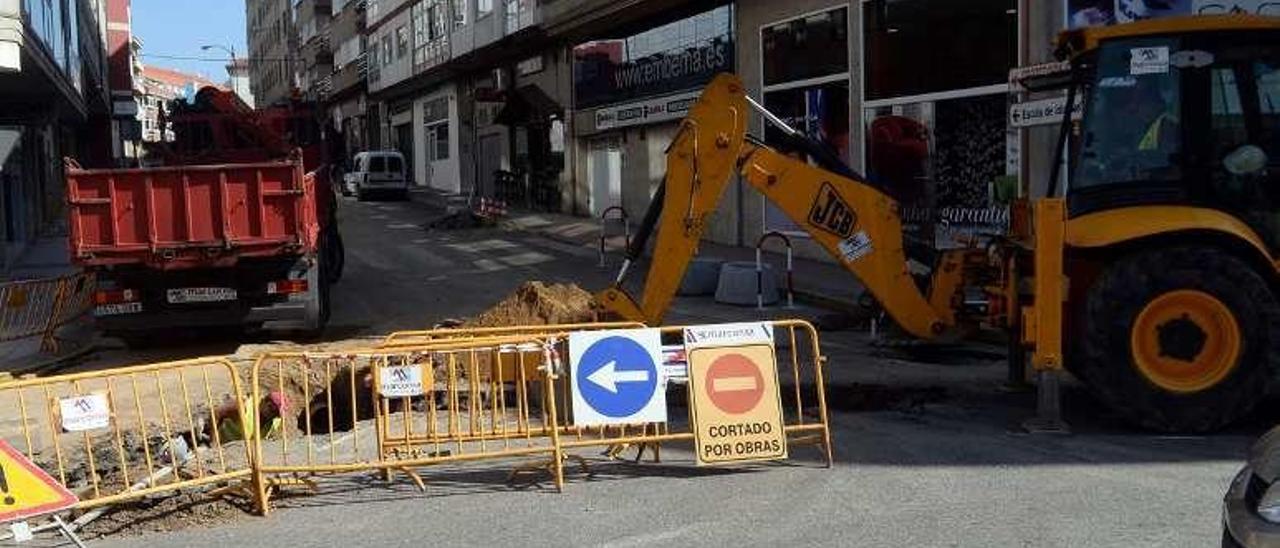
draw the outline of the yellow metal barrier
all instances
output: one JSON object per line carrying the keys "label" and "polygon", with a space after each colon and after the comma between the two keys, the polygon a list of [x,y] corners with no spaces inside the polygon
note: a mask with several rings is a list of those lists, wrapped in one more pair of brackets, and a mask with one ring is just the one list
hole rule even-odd
{"label": "yellow metal barrier", "polygon": [[[261,513],[268,512],[270,497],[277,488],[289,485],[315,486],[310,475],[380,469],[389,477],[393,470],[403,471],[423,489],[426,483],[411,469],[422,466],[472,460],[540,456],[555,464],[563,457],[556,441],[557,409],[546,380],[555,349],[548,340],[530,336],[507,336],[439,340],[409,348],[381,349],[336,353],[273,353],[262,356],[252,370],[254,400],[274,399],[292,408],[297,423],[284,424],[274,436],[260,428],[255,436],[255,487]],[[416,368],[421,395],[394,395],[387,397],[380,393],[385,368]],[[564,482],[559,466],[549,466],[558,488]]]}
{"label": "yellow metal barrier", "polygon": [[[808,322],[799,320],[772,321],[778,360],[779,380],[784,390],[783,397],[784,426],[791,446],[817,445],[829,467],[833,461],[826,397],[824,368],[826,359],[822,354],[816,328]],[[636,460],[640,459],[646,448],[652,450],[654,461],[660,460],[661,443],[677,441],[691,441],[695,438],[691,428],[692,416],[688,414],[682,422],[671,416],[667,424],[640,424],[628,426],[586,428],[574,426],[563,427],[562,447],[566,450],[589,447],[607,447],[607,455],[616,456],[629,447],[638,447]],[[554,390],[559,394],[560,401],[571,401],[568,376],[556,378]],[[682,335],[684,326],[667,326],[660,329],[666,336]],[[813,396],[806,397],[804,386],[813,386]],[[688,397],[687,384],[684,391]]]}
{"label": "yellow metal barrier", "polygon": [[[426,489],[415,468],[463,461],[502,460],[517,466],[511,477],[530,471],[547,472],[559,490],[564,484],[564,462],[570,459],[586,471],[586,461],[571,451],[600,446],[611,459],[630,447],[638,447],[637,462],[648,448],[657,462],[663,443],[693,440],[692,417],[673,414],[667,423],[601,427],[572,426],[566,340],[555,326],[552,335],[529,334],[539,327],[475,332],[453,339],[432,334],[411,346],[328,353],[269,353],[259,358],[248,372],[252,389],[242,389],[240,372],[226,359],[208,358],[12,382],[0,385],[0,405],[12,410],[9,421],[0,422],[0,436],[81,497],[82,510],[163,493],[203,487],[246,494],[266,514],[273,491],[288,485],[315,486],[316,476],[357,471],[402,472]],[[772,322],[784,403],[784,426],[791,446],[816,444],[829,467],[832,457],[823,372],[824,362],[815,328],[802,320]],[[683,327],[664,327],[665,339],[679,339]],[[672,381],[669,396],[689,391]]]}
{"label": "yellow metal barrier", "polygon": [[89,310],[93,293],[93,278],[83,273],[56,278],[18,281],[0,284],[0,341],[8,341],[41,335],[41,350],[48,352],[57,352],[56,330]]}
{"label": "yellow metal barrier", "polygon": [[[600,446],[610,459],[635,446],[637,462],[648,449],[657,462],[663,443],[693,441],[692,416],[673,415],[667,423],[598,427],[572,426],[571,385],[566,373],[567,342],[560,326],[441,333],[427,332],[381,348],[327,353],[268,353],[253,366],[251,401],[262,402],[253,408],[254,497],[264,515],[276,490],[290,485],[318,489],[317,476],[362,471],[379,471],[387,478],[400,471],[425,490],[426,483],[415,468],[468,461],[534,458],[532,462],[517,462],[512,477],[531,471],[548,472],[558,489],[564,486],[564,462],[569,459],[586,471],[586,460],[570,451]],[[773,322],[779,376],[783,385],[783,422],[790,446],[815,445],[829,467],[832,457],[823,372],[824,361],[815,328],[803,320]],[[667,339],[680,338],[683,327],[661,328]],[[674,382],[667,389],[688,396],[688,388]]]}
{"label": "yellow metal barrier", "polygon": [[0,431],[3,438],[81,498],[78,508],[90,508],[145,497],[154,494],[230,482],[251,475],[249,443],[243,439],[225,439],[227,424],[239,424],[245,418],[238,403],[243,392],[233,364],[223,359],[198,359],[11,382],[0,386],[0,407],[11,410]]}
{"label": "yellow metal barrier", "polygon": [[622,322],[607,322],[521,326],[466,328],[441,328],[426,330],[400,331],[391,333],[380,343],[379,348],[390,348],[414,345],[433,340],[483,337],[494,336],[524,335],[545,337],[554,336],[564,336],[573,331],[614,329],[631,329],[648,327],[642,323],[626,321]]}

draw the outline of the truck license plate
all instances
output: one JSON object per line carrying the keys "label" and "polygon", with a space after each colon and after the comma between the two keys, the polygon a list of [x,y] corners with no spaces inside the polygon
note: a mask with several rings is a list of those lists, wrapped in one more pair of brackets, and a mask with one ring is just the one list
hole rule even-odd
{"label": "truck license plate", "polygon": [[232,301],[237,300],[237,293],[235,289],[231,288],[205,287],[198,287],[194,288],[183,288],[169,289],[167,292],[167,301],[172,304],[213,302]]}
{"label": "truck license plate", "polygon": [[97,305],[94,309],[95,316],[107,316],[142,312],[143,307],[141,302],[130,302],[128,303],[121,303]]}

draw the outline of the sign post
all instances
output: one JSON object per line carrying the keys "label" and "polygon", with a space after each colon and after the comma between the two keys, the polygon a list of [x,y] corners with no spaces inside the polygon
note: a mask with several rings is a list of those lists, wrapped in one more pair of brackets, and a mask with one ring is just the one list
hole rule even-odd
{"label": "sign post", "polygon": [[766,324],[727,324],[719,326],[703,326],[686,329],[685,338],[688,354],[690,386],[697,465],[703,465],[785,459],[787,455],[787,443],[782,411],[775,353],[771,331]]}

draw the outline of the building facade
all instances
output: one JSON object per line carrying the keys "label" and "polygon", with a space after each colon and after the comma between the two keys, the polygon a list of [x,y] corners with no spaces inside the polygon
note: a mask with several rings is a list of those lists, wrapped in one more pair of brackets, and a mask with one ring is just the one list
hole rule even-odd
{"label": "building facade", "polygon": [[[347,139],[347,150],[397,149],[409,160],[415,184],[470,197],[499,197],[516,205],[592,216],[618,205],[638,219],[665,173],[665,152],[700,89],[718,72],[739,74],[749,93],[789,125],[808,133],[860,175],[886,188],[900,203],[909,238],[938,249],[971,244],[973,235],[1003,231],[1009,223],[1008,202],[1017,195],[1042,195],[1054,166],[1055,119],[1026,120],[1017,115],[1029,105],[1065,102],[1060,95],[1026,97],[1008,84],[1010,69],[1049,61],[1055,35],[1070,26],[1176,14],[1117,12],[1111,2],[1076,0],[791,0],[627,0],[334,0],[330,3],[300,0],[292,5],[304,27],[297,42],[312,42],[309,20],[327,20],[332,61],[325,91],[333,121]],[[797,224],[739,181],[731,185],[707,229],[708,239],[748,247],[773,230],[798,236],[800,254],[826,257],[816,246],[806,245]],[[778,131],[753,114],[749,131],[769,144],[782,146]],[[1182,2],[1172,11],[1201,12],[1200,3]],[[298,79],[314,84],[324,73],[307,70]]]}
{"label": "building facade", "polygon": [[268,106],[290,99],[298,87],[297,79],[298,39],[293,8],[294,0],[246,0],[246,29],[249,52],[249,72],[250,90],[258,106]]}
{"label": "building facade", "polygon": [[255,106],[255,100],[252,91],[250,81],[249,60],[245,58],[234,58],[225,66],[228,76],[225,87],[232,90],[243,102],[251,108]]}
{"label": "building facade", "polygon": [[300,95],[307,100],[318,101],[326,100],[332,92],[332,77],[334,57],[334,46],[331,39],[330,30],[333,6],[332,0],[294,0],[293,15],[298,46],[295,81]]}
{"label": "building facade", "polygon": [[341,137],[345,153],[344,162],[349,162],[357,152],[368,148],[368,108],[366,79],[368,71],[366,16],[368,4],[365,0],[334,0],[332,7],[332,16],[329,28],[330,41],[333,52],[331,90],[326,102],[333,126]]}
{"label": "building facade", "polygon": [[[0,204],[0,270],[10,264],[40,233],[62,225],[65,196],[62,157],[74,157],[86,165],[113,165],[112,86],[108,87],[108,10],[119,6],[105,0],[75,0],[58,2],[9,0],[0,2]],[[130,53],[129,42],[111,42],[113,68],[119,56],[127,64]]]}

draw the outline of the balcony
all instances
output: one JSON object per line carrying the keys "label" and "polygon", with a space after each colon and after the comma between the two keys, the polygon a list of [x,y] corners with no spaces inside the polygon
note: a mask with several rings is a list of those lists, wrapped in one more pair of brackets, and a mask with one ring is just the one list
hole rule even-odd
{"label": "balcony", "polygon": [[333,92],[333,76],[331,74],[317,80],[312,89],[312,91],[318,99],[322,100],[328,98]]}
{"label": "balcony", "polygon": [[368,66],[362,55],[362,58],[335,69],[332,75],[332,93],[335,95],[345,95],[348,91],[362,87],[365,83],[368,73]]}

